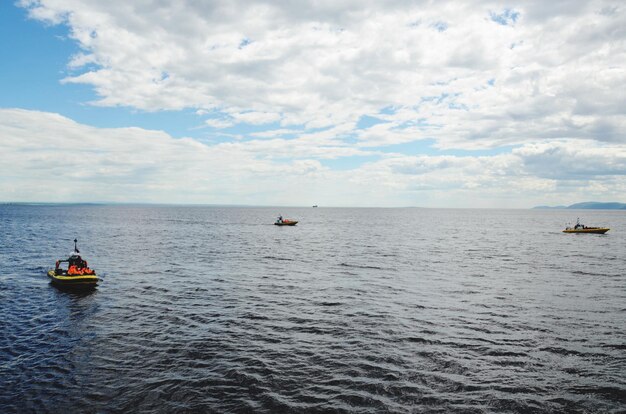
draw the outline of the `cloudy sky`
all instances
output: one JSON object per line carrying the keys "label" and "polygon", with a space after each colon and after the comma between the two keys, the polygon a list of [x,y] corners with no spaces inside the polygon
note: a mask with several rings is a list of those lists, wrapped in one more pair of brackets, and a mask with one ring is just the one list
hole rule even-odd
{"label": "cloudy sky", "polygon": [[540,204],[568,204],[581,201],[626,201],[626,5],[621,1],[566,0],[501,2],[475,1],[334,0],[296,1],[36,0],[0,1],[0,201],[93,201],[326,206],[528,207]]}

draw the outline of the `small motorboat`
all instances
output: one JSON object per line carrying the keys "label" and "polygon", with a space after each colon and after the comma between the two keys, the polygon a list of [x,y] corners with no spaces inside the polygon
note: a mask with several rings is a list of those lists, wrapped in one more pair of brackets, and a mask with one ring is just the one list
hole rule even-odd
{"label": "small motorboat", "polygon": [[603,234],[610,230],[609,228],[599,227],[589,227],[581,224],[578,218],[575,227],[568,227],[562,232],[567,233],[592,234]]}
{"label": "small motorboat", "polygon": [[[87,262],[83,260],[77,247],[77,239],[75,239],[74,251],[70,253],[69,259],[56,260],[55,269],[50,269],[47,274],[53,284],[59,287],[78,289],[84,289],[95,288],[97,284],[100,280],[93,269],[89,269]],[[68,262],[68,269],[63,269],[60,265],[64,262]]]}
{"label": "small motorboat", "polygon": [[57,273],[57,271],[53,269],[50,269],[47,274],[53,284],[59,287],[81,289],[86,289],[95,288],[100,280],[95,273],[91,275],[67,275]]}
{"label": "small motorboat", "polygon": [[299,222],[297,221],[288,219],[284,219],[282,216],[279,216],[275,222],[274,224],[278,226],[294,226]]}

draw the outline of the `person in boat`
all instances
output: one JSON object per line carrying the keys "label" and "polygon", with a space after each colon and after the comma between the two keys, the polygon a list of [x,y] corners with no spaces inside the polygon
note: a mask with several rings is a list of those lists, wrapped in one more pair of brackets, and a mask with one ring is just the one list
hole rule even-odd
{"label": "person in boat", "polygon": [[279,215],[278,219],[277,220],[278,223],[283,223],[283,219],[282,215]]}
{"label": "person in boat", "polygon": [[72,252],[68,260],[68,275],[82,275],[82,269],[86,267],[86,261],[83,260],[78,252]]}
{"label": "person in boat", "polygon": [[68,262],[68,266],[67,275],[92,275],[96,273],[88,267],[87,261],[82,258],[77,250],[70,253],[70,257],[65,260],[58,260],[56,263],[56,267],[55,272],[59,273],[60,262]]}

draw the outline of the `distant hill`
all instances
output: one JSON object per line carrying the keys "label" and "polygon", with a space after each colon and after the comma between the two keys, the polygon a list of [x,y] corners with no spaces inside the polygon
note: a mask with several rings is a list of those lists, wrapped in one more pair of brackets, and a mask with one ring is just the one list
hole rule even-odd
{"label": "distant hill", "polygon": [[566,206],[538,206],[533,209],[593,209],[616,210],[626,210],[626,204],[617,202],[582,202]]}

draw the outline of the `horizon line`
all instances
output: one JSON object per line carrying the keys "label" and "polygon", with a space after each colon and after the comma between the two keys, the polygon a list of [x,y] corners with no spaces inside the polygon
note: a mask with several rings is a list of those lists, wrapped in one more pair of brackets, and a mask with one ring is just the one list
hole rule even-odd
{"label": "horizon line", "polygon": [[326,206],[312,205],[298,205],[244,204],[194,203],[173,203],[151,202],[122,202],[108,201],[86,202],[66,202],[44,201],[0,201],[0,205],[28,205],[37,206],[56,205],[60,206],[64,205],[68,206],[72,205],[81,206],[112,206],[116,205],[123,206],[167,206],[190,207],[230,207],[253,208],[351,208],[362,208],[399,209],[405,208],[428,209],[505,209],[510,210],[519,209],[521,210],[532,209],[535,207],[444,207],[438,206],[430,207],[414,206],[410,205],[406,206],[336,206],[330,205]]}
{"label": "horizon line", "polygon": [[544,210],[550,210],[567,209],[572,205],[586,203],[594,203],[605,204],[610,203],[625,204],[623,203],[614,201],[608,202],[580,202],[568,205],[559,205],[553,206],[541,205],[530,207],[449,207],[435,206],[431,207],[415,206],[335,206],[331,205],[319,207],[318,205],[285,205],[241,204],[197,203],[173,203],[151,202],[118,202],[114,201],[80,202],[29,201],[28,201],[0,201],[0,205],[60,206],[140,206],[203,207],[227,207],[250,208],[352,208],[375,209],[406,209],[410,208],[419,209],[481,209],[504,210],[531,210],[535,209]]}

